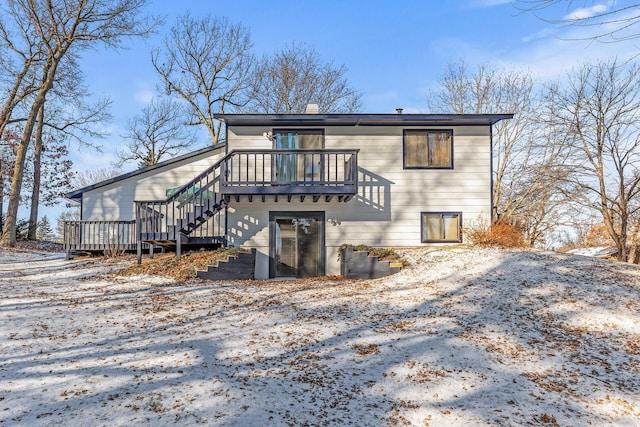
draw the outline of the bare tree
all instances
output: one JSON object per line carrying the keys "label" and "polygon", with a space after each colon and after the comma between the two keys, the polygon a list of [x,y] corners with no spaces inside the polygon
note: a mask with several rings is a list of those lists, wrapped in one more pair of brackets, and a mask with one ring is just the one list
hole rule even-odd
{"label": "bare tree", "polygon": [[[640,37],[640,33],[636,28],[640,20],[640,3],[605,2],[592,0],[575,1],[557,0],[511,0],[513,5],[520,11],[532,13],[542,20],[558,27],[573,26],[591,30],[593,35],[585,37],[577,37],[581,39],[589,39],[604,42],[617,42]],[[558,13],[563,13],[562,17],[552,16]]]}
{"label": "bare tree", "polygon": [[[54,85],[47,97],[46,106],[42,105],[37,122],[30,159],[32,163],[32,169],[25,174],[26,188],[31,193],[28,239],[35,240],[38,223],[38,214],[41,200],[45,206],[51,206],[66,192],[70,190],[71,168],[71,161],[66,158],[68,151],[66,144],[73,141],[81,145],[88,145],[84,136],[99,138],[106,136],[96,125],[109,121],[111,117],[109,112],[110,100],[102,99],[94,104],[89,104],[84,100],[89,94],[88,88],[80,82],[81,73],[73,55],[68,55],[59,66]],[[10,122],[17,123],[26,122],[27,118],[15,117]],[[42,180],[42,175],[48,179]]]}
{"label": "bare tree", "polygon": [[227,19],[208,16],[198,19],[186,15],[179,18],[164,40],[163,49],[153,49],[152,54],[152,63],[161,78],[164,91],[168,94],[182,99],[191,107],[192,125],[205,125],[212,144],[218,143],[222,124],[213,118],[216,113],[223,113],[226,109],[240,107],[246,104],[248,100],[246,91],[249,86],[249,76],[255,61],[250,51],[252,46],[249,31],[239,24],[232,24]]}
{"label": "bare tree", "polygon": [[193,145],[195,141],[195,133],[185,126],[185,115],[181,104],[167,99],[153,99],[149,105],[139,114],[128,122],[128,132],[123,136],[130,140],[126,150],[118,152],[117,166],[121,166],[129,160],[137,161],[139,167],[144,167],[154,165],[167,157],[175,156]]}
{"label": "bare tree", "polygon": [[45,118],[45,104],[43,103],[37,113],[37,122],[35,134],[35,142],[33,166],[33,187],[31,203],[31,207],[28,230],[27,237],[30,240],[35,240],[38,226],[38,208],[40,192],[41,164],[43,145],[43,133]]}
{"label": "bare tree", "polygon": [[[34,50],[40,55],[40,60],[35,66],[36,83],[29,102],[27,117],[19,145],[16,151],[16,159],[6,219],[0,244],[7,246],[14,246],[16,242],[16,225],[18,208],[24,175],[27,152],[39,113],[55,83],[58,70],[65,57],[73,55],[83,49],[94,47],[101,43],[111,47],[119,47],[125,37],[147,35],[156,24],[139,15],[148,0],[70,0],[63,2],[52,2],[48,0],[9,0],[2,16],[7,19],[0,22],[0,34],[6,34],[6,44],[12,45],[17,56],[24,58]],[[15,75],[15,81],[19,80],[21,75]],[[13,111],[9,111],[8,116],[12,115]]]}
{"label": "bare tree", "polygon": [[[0,114],[0,135],[5,131],[15,108],[30,95],[37,91],[36,69],[46,57],[43,46],[37,42],[35,22],[19,12],[19,7],[16,11],[14,2],[9,2],[10,12],[2,7],[3,14],[0,14],[0,80],[3,102]],[[5,18],[5,15],[13,17],[16,24]],[[14,32],[20,34],[15,37]]]}
{"label": "bare tree", "polygon": [[615,61],[584,65],[572,72],[566,87],[557,87],[549,94],[557,107],[556,119],[565,129],[570,139],[572,152],[566,167],[573,169],[577,175],[570,182],[576,202],[599,213],[608,232],[618,249],[618,259],[626,262],[630,220],[640,212],[637,200],[640,189],[640,67],[636,64],[620,65]]}
{"label": "bare tree", "polygon": [[295,43],[271,55],[264,56],[260,61],[252,77],[252,94],[250,103],[245,107],[245,111],[255,113],[304,113],[307,104],[312,103],[318,104],[319,113],[348,113],[360,111],[361,105],[361,94],[350,87],[345,75],[347,70],[344,65],[336,66],[330,62],[323,62],[316,51],[303,45]]}
{"label": "bare tree", "polygon": [[540,107],[532,77],[529,72],[499,71],[487,66],[479,66],[474,72],[463,62],[450,64],[440,83],[440,88],[430,93],[427,103],[430,110],[441,112],[482,114],[487,113],[514,113],[514,118],[497,124],[493,131],[493,218],[517,220],[524,229],[531,244],[538,243],[551,228],[550,218],[554,213],[554,208],[559,204],[553,189],[556,181],[554,165],[561,163],[562,150],[552,140],[550,136],[541,134],[548,128],[540,129]]}
{"label": "bare tree", "polygon": [[80,189],[108,180],[121,174],[122,172],[117,168],[103,167],[105,168],[99,168],[82,171],[76,173],[72,180],[71,186],[75,189]]}

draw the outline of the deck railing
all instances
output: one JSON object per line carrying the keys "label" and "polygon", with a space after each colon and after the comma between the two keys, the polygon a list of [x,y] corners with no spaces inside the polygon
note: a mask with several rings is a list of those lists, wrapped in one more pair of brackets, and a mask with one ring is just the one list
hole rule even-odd
{"label": "deck railing", "polygon": [[233,150],[222,161],[222,191],[226,194],[272,194],[353,193],[357,193],[357,155],[359,150],[342,149],[324,150],[295,149],[297,150]]}
{"label": "deck railing", "polygon": [[357,194],[357,154],[359,150],[234,150],[164,200],[136,201],[137,230],[140,240],[157,242],[199,238],[224,237],[225,233],[224,207],[229,195],[276,194]]}
{"label": "deck railing", "polygon": [[77,250],[107,250],[112,249],[141,250],[140,242],[159,243],[174,241],[180,246],[180,242],[187,239],[207,243],[224,243],[226,231],[225,207],[230,195],[276,194],[353,195],[357,194],[357,155],[359,150],[234,150],[196,177],[163,200],[136,201],[136,221],[68,221],[65,225],[65,249],[67,253]]}
{"label": "deck railing", "polygon": [[111,251],[116,252],[134,250],[136,249],[136,238],[135,221],[104,221],[84,220],[64,221],[64,249],[68,256],[71,252],[80,251]]}

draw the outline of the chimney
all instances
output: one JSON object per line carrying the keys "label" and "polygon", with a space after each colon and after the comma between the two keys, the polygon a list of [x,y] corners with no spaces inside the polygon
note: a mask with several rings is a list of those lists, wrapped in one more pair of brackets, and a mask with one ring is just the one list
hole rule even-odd
{"label": "chimney", "polygon": [[305,114],[318,114],[319,110],[318,104],[313,104],[309,103],[311,104],[307,104]]}
{"label": "chimney", "polygon": [[396,108],[396,113],[398,114],[402,114],[403,112],[403,108]]}

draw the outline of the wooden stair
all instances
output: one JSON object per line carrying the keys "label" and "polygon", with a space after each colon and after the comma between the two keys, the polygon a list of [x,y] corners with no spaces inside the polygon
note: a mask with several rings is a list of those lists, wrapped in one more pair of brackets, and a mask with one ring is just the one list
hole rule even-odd
{"label": "wooden stair", "polygon": [[212,280],[249,280],[254,279],[255,271],[256,248],[252,248],[250,252],[241,252],[234,256],[228,256],[226,260],[218,260],[215,266],[209,265],[206,270],[198,270],[195,277]]}
{"label": "wooden stair", "polygon": [[401,270],[403,264],[397,263],[391,263],[388,261],[380,261],[378,256],[370,256],[368,251],[355,251],[349,247],[343,250],[341,269],[341,273],[345,278],[356,279],[373,279],[383,277],[397,273]]}

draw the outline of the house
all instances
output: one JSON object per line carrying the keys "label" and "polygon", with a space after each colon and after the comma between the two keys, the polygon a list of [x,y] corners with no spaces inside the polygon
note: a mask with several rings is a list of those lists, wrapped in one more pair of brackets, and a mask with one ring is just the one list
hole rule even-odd
{"label": "house", "polygon": [[71,193],[67,196],[81,203],[81,221],[67,223],[67,251],[94,248],[100,250],[114,244],[137,249],[140,257],[144,246],[175,246],[178,256],[184,245],[231,245],[257,249],[255,278],[302,277],[339,274],[338,248],[345,243],[397,248],[465,242],[463,229],[479,221],[490,222],[492,210],[492,127],[499,121],[512,118],[512,114],[401,114],[393,114],[220,114],[215,117],[225,125],[225,142],[157,165],[117,177]]}

